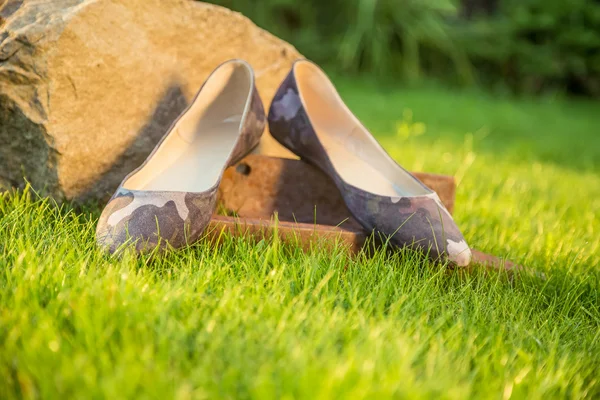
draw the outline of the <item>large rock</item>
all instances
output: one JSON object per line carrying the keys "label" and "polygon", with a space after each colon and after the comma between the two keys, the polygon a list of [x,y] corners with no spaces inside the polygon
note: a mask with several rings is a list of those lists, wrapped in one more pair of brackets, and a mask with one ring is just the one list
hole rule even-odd
{"label": "large rock", "polygon": [[[244,16],[221,7],[187,0],[5,0],[0,12],[0,186],[23,186],[26,179],[37,189],[61,199],[77,199],[104,198],[111,193],[125,175],[143,161],[173,121],[186,107],[210,72],[220,63],[231,58],[244,58],[254,67],[261,96],[267,108],[277,87],[299,54],[293,47],[257,27]],[[268,135],[262,145],[264,153],[278,153],[279,149]]]}

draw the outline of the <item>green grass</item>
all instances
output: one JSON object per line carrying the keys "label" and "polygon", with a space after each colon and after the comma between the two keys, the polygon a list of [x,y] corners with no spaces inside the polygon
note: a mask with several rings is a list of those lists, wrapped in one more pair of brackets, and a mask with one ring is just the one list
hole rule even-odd
{"label": "green grass", "polygon": [[[0,398],[350,398],[505,398],[600,397],[600,142],[598,105],[547,99],[541,101],[494,99],[476,92],[455,93],[438,89],[385,88],[338,79],[343,97],[398,161],[408,168],[455,175],[459,183],[455,215],[473,247],[510,258],[546,275],[520,274],[511,281],[502,273],[461,274],[432,265],[414,253],[351,258],[340,250],[328,253],[317,247],[308,254],[276,242],[251,243],[242,239],[228,238],[219,250],[202,243],[163,258],[111,258],[98,253],[93,242],[97,210],[61,207],[27,194],[0,196]],[[397,136],[395,123],[409,116],[403,110],[411,108],[413,121],[426,124],[425,134]]]}

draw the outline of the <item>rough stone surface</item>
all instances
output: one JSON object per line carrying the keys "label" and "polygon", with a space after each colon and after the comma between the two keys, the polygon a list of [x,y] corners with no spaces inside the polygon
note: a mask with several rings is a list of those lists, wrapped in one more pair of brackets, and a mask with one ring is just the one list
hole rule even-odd
{"label": "rough stone surface", "polygon": [[[24,186],[26,179],[36,189],[60,199],[84,200],[94,198],[104,199],[117,187],[123,177],[142,162],[178,115],[184,110],[210,72],[222,62],[232,58],[244,58],[254,67],[259,91],[266,107],[294,60],[301,57],[293,47],[257,27],[242,15],[217,6],[186,0],[0,0],[0,186]],[[267,135],[261,145],[263,154],[280,155],[286,153]]]}

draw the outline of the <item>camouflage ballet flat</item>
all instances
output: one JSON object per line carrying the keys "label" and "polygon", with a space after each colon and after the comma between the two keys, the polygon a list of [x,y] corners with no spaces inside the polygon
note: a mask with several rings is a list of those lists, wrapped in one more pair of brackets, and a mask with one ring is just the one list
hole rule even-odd
{"label": "camouflage ballet flat", "polygon": [[467,266],[471,259],[471,252],[462,234],[436,194],[394,161],[345,105],[332,83],[321,69],[310,61],[302,60],[296,62],[276,93],[270,109],[268,119],[270,131],[277,141],[306,161],[318,167],[334,181],[341,193],[349,210],[365,229],[383,234],[394,244],[400,246],[409,246],[427,253],[435,260],[447,260],[458,266]]}
{"label": "camouflage ballet flat", "polygon": [[254,74],[250,65],[240,60],[231,60],[219,66],[208,78],[189,107],[181,114],[144,163],[125,178],[105,208],[99,220],[96,233],[98,245],[113,253],[125,243],[132,243],[137,251],[145,251],[157,248],[180,248],[198,240],[208,225],[215,208],[218,187],[225,169],[248,153],[258,144],[266,123],[264,109],[254,83]]}

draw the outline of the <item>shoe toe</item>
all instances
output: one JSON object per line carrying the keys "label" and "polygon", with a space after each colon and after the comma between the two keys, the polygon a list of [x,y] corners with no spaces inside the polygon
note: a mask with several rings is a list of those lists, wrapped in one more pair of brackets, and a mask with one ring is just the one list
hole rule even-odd
{"label": "shoe toe", "polygon": [[409,210],[412,214],[409,216],[403,215],[409,219],[407,229],[416,241],[420,241],[420,246],[429,251],[431,256],[436,259],[447,261],[460,267],[468,266],[471,260],[471,251],[458,227],[450,214],[441,202],[438,196],[435,193],[431,195],[415,198]]}
{"label": "shoe toe", "polygon": [[455,242],[451,239],[447,239],[446,248],[447,255],[449,261],[455,264],[460,267],[467,267],[470,263],[472,258],[472,254],[471,250],[464,239],[459,242]]}
{"label": "shoe toe", "polygon": [[370,207],[366,208],[370,214],[375,216],[372,222],[373,228],[391,237],[392,242],[401,247],[407,246],[419,249],[429,254],[432,259],[446,261],[462,267],[469,265],[471,258],[471,251],[458,227],[449,213],[435,194],[425,196],[393,198],[379,198],[376,211]]}
{"label": "shoe toe", "polygon": [[112,254],[126,244],[134,244],[136,251],[140,252],[149,251],[157,247],[164,248],[168,246],[181,247],[186,243],[186,222],[190,213],[184,198],[168,198],[164,195],[140,192],[127,192],[121,191],[108,203],[101,216],[97,226],[96,237],[98,245]]}

